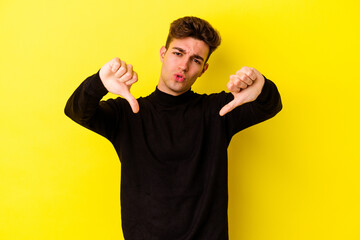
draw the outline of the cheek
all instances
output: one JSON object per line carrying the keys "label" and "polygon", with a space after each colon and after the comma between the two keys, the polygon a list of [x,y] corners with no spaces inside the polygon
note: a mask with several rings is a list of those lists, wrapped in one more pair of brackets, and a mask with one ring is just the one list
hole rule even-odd
{"label": "cheek", "polygon": [[202,73],[203,67],[197,65],[197,66],[194,67],[194,74],[193,75],[197,77],[199,77]]}
{"label": "cheek", "polygon": [[174,61],[171,59],[168,58],[164,60],[163,64],[166,69],[171,69],[174,64]]}
{"label": "cheek", "polygon": [[162,69],[166,71],[168,68],[169,70],[169,65],[170,65],[168,60],[166,59],[165,58],[162,64]]}

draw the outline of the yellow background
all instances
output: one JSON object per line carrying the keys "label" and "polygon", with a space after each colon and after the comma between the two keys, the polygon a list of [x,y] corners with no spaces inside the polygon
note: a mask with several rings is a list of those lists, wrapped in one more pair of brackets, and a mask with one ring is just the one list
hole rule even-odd
{"label": "yellow background", "polygon": [[211,93],[223,90],[230,76],[244,65],[254,67],[276,83],[281,93],[284,105],[283,111],[273,119],[248,129],[234,137],[229,149],[229,209],[230,239],[235,240],[360,239],[359,142],[359,47],[360,3],[356,0],[331,1],[247,0],[218,1],[210,0],[159,1],[137,0],[131,1],[99,0],[35,0],[31,1],[1,0],[0,5],[0,134],[0,240],[55,239],[122,239],[119,200],[120,163],[112,146],[107,140],[77,125],[63,114],[63,109],[69,96],[86,77],[96,72],[104,63],[117,56],[134,65],[140,80],[131,90],[136,97],[147,95],[155,89],[160,69],[159,51],[165,40],[170,22],[179,17],[192,14],[206,19],[221,32],[223,43],[210,59],[209,71],[194,85],[194,91]]}

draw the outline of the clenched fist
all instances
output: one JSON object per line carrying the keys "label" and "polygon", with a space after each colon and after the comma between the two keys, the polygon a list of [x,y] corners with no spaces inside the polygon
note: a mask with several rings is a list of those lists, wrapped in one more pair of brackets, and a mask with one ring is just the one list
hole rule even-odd
{"label": "clenched fist", "polygon": [[133,70],[133,66],[123,61],[116,57],[104,65],[100,70],[99,74],[102,82],[106,89],[110,92],[114,94],[120,95],[122,97],[127,100],[131,107],[133,112],[135,113],[139,112],[139,106],[138,102],[130,92],[130,89],[133,84],[138,81],[137,73]]}
{"label": "clenched fist", "polygon": [[247,67],[243,67],[238,71],[237,71],[235,75],[230,75],[230,80],[227,85],[228,90],[234,95],[234,99],[222,108],[219,113],[222,117],[223,116],[242,104],[253,101],[258,97],[262,90],[265,80],[261,73],[253,68]]}

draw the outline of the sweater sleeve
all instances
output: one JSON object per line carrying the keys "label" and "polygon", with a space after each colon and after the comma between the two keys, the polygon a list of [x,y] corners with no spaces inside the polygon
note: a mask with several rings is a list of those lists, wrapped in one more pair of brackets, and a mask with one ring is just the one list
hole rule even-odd
{"label": "sweater sleeve", "polygon": [[114,136],[113,135],[121,114],[121,110],[114,99],[110,99],[106,101],[101,101],[102,97],[108,93],[108,92],[102,83],[98,72],[84,80],[71,96],[68,100],[65,109],[65,114],[74,121],[79,124],[111,140]]}
{"label": "sweater sleeve", "polygon": [[[275,116],[282,108],[282,104],[280,95],[276,86],[272,81],[264,77],[265,81],[262,91],[255,101],[250,102],[242,105],[236,108],[232,111],[225,115],[225,119],[228,131],[229,139],[238,132],[246,128],[256,124],[262,122]],[[230,102],[233,98],[233,94],[228,94],[226,102]]]}

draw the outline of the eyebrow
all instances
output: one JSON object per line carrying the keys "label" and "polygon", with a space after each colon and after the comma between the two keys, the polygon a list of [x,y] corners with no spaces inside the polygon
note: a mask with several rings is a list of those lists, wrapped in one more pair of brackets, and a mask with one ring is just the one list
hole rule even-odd
{"label": "eyebrow", "polygon": [[[186,50],[183,49],[179,47],[173,47],[173,49],[175,49],[181,52],[182,53],[186,53]],[[194,55],[191,56],[198,59],[199,59],[203,61],[204,61],[203,57],[199,56],[201,55],[194,54]]]}

